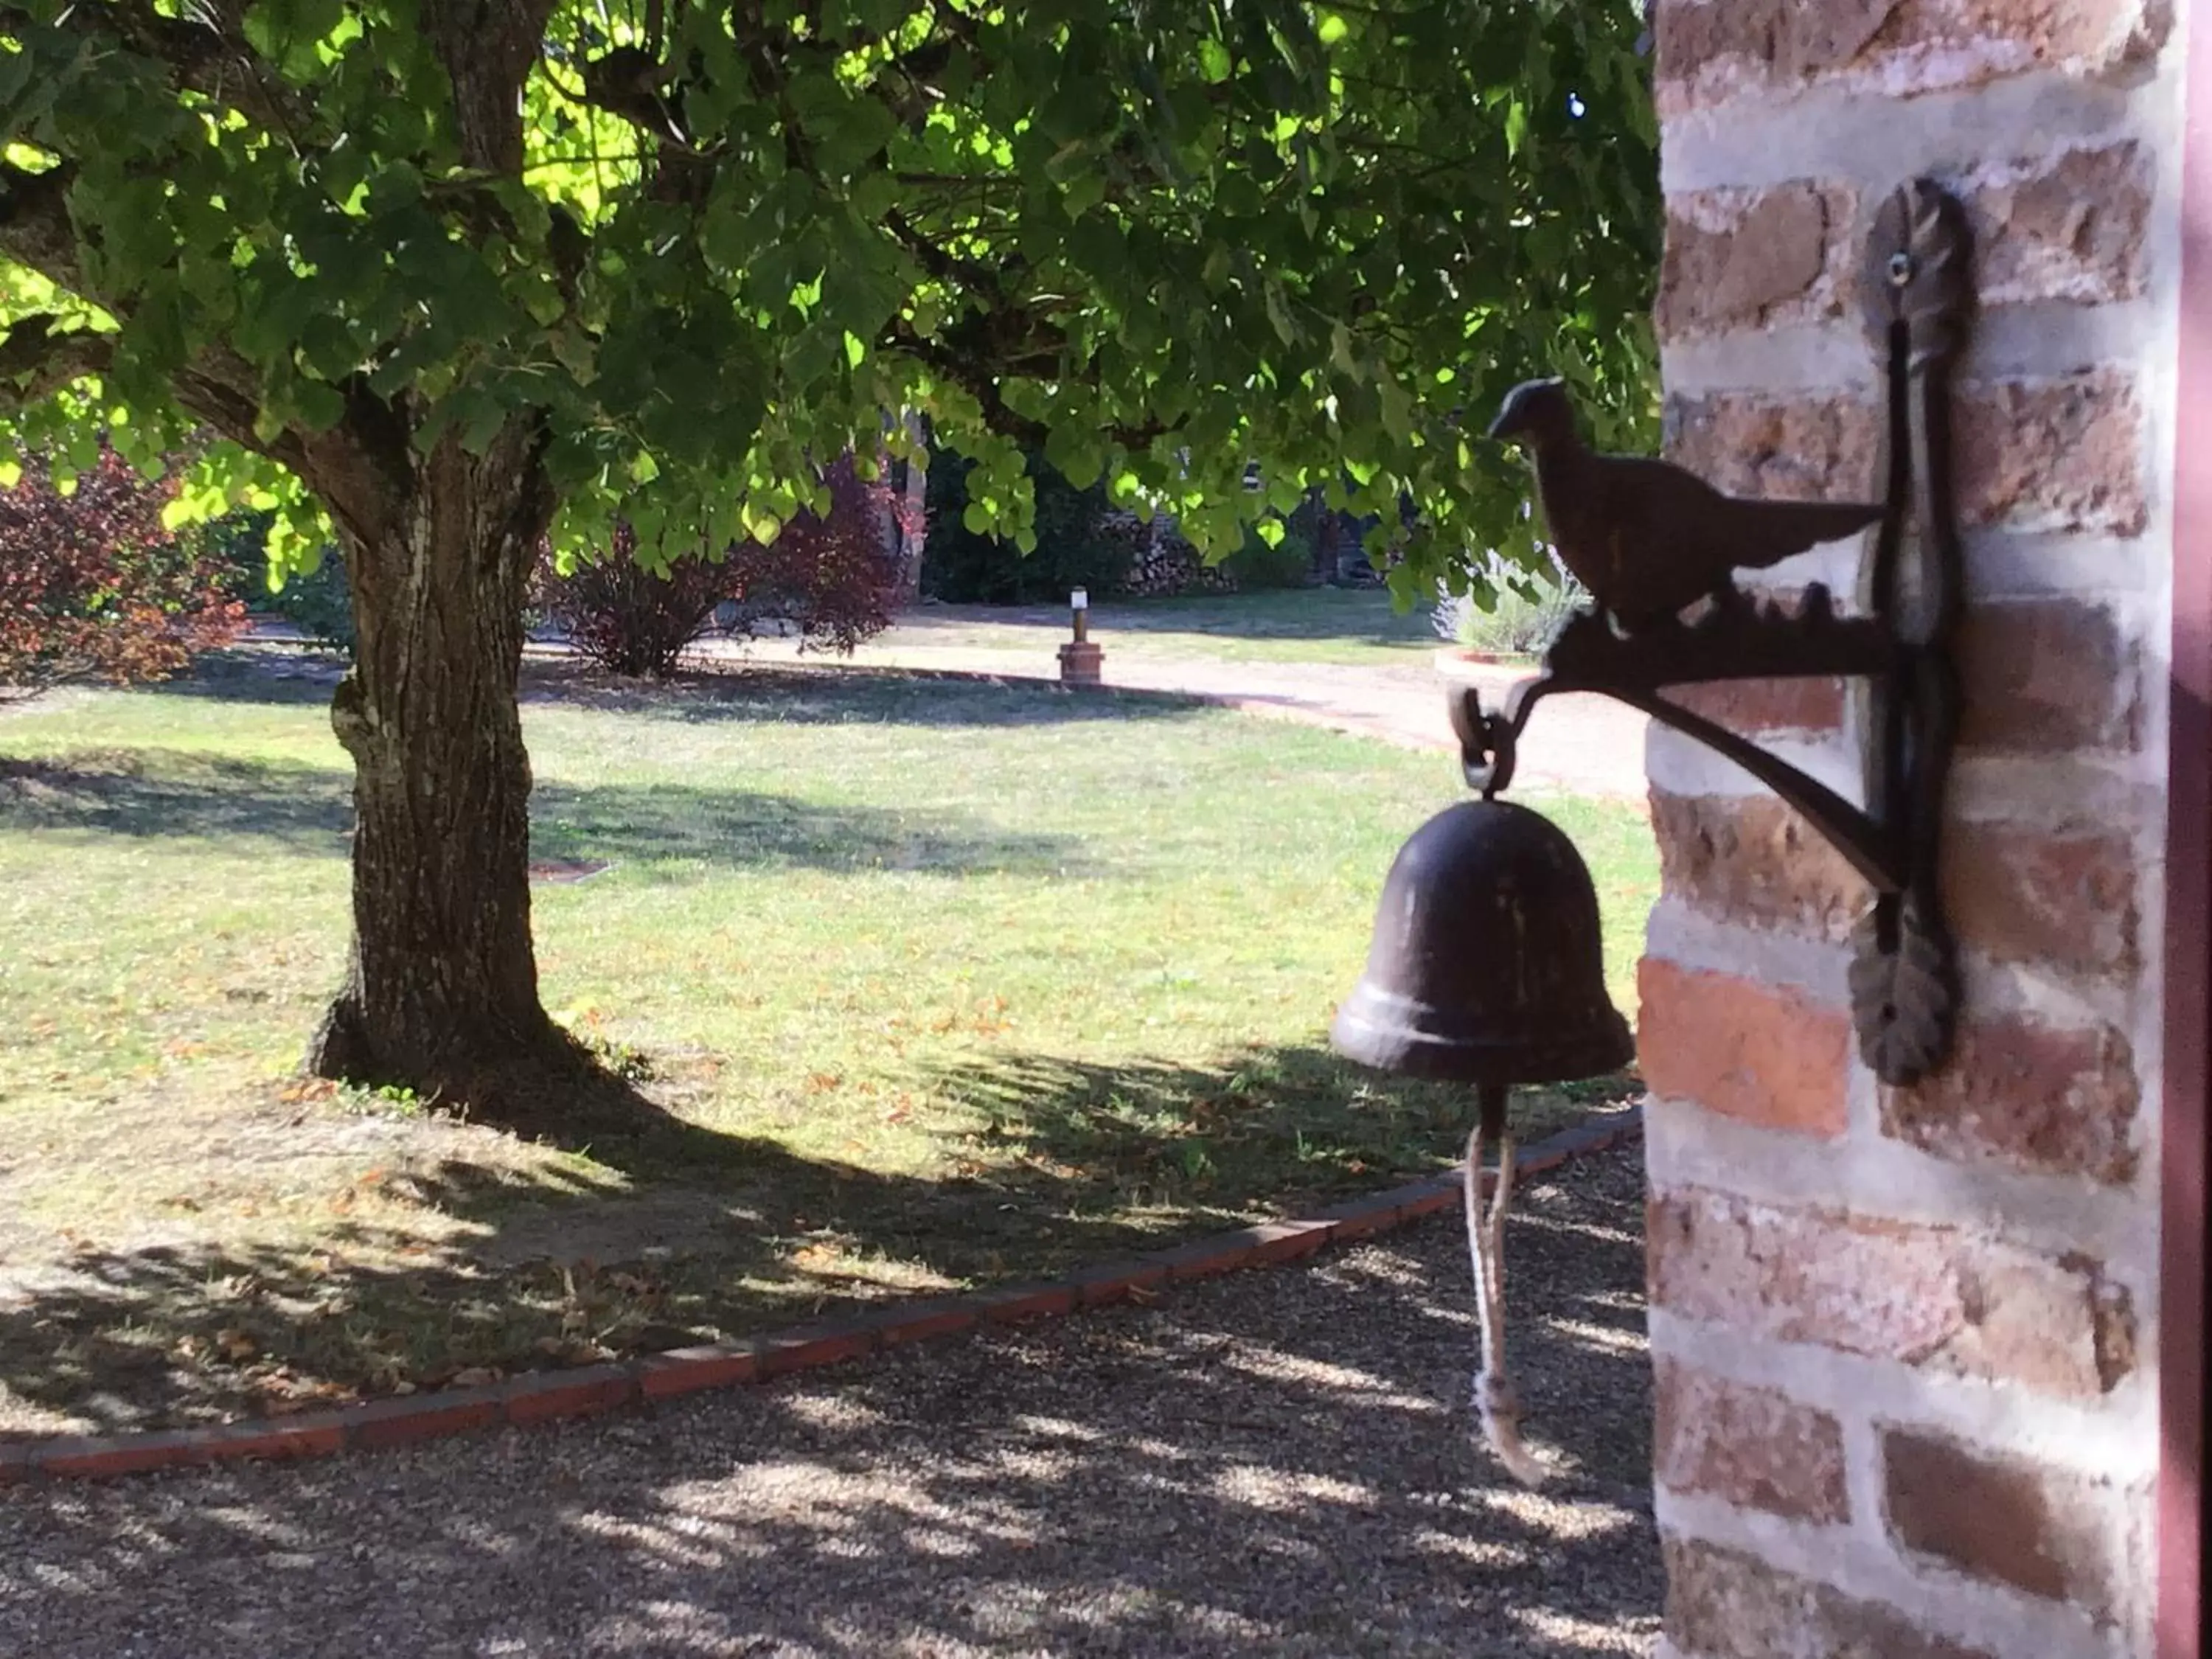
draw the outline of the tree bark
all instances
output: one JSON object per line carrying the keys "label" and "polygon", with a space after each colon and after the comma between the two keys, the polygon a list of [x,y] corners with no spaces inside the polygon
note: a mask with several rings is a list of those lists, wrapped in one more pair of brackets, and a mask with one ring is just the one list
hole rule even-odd
{"label": "tree bark", "polygon": [[511,1121],[519,1084],[545,1062],[574,1064],[574,1052],[540,1006],[530,923],[528,803],[532,778],[520,726],[518,695],[525,584],[555,504],[535,431],[518,421],[479,459],[449,436],[409,469],[386,512],[339,525],[356,618],[356,663],[332,699],[333,727],[356,765],[352,936],[344,983],[314,1039],[307,1064],[319,1075],[374,1085],[400,1085]]}

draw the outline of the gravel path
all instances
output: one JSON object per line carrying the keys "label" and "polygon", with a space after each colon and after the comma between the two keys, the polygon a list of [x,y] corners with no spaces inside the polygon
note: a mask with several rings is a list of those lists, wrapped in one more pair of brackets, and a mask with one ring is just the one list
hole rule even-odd
{"label": "gravel path", "polygon": [[1516,1367],[1534,1431],[1565,1466],[1540,1495],[1506,1484],[1470,1440],[1467,1397],[1474,1339],[1464,1244],[1451,1215],[1309,1266],[1237,1275],[1135,1307],[907,1353],[644,1415],[313,1464],[0,1492],[0,1654],[13,1659],[187,1659],[447,1656],[1451,1655],[1532,1659],[1650,1651],[1662,1583],[1649,1506],[1649,1396],[1643,1334],[1640,1148],[1632,1143],[1526,1190],[1510,1239]]}
{"label": "gravel path", "polygon": [[[1170,658],[1115,652],[1109,642],[1103,672],[1109,687],[1196,695],[1230,702],[1247,711],[1357,733],[1417,748],[1456,752],[1446,699],[1451,682],[1430,663],[1379,667]],[[1516,788],[1644,800],[1647,795],[1644,746],[1649,719],[1632,708],[1595,694],[1568,694],[1540,702],[1530,720],[1517,760]],[[856,665],[1057,679],[1057,663],[1048,652],[872,642],[850,659]],[[733,647],[710,641],[695,648],[704,657],[769,662],[805,660],[783,641],[758,641]],[[1462,670],[1461,679],[1480,685],[1488,708],[1499,708],[1509,688],[1531,671],[1486,665]]]}
{"label": "gravel path", "polygon": [[[1357,733],[1409,747],[1455,753],[1446,697],[1454,684],[1477,684],[1492,709],[1530,669],[1466,665],[1448,679],[1430,658],[1381,666],[1164,656],[1117,650],[1107,635],[1104,679],[1109,687],[1199,696],[1235,705],[1246,712]],[[1516,790],[1644,800],[1646,715],[1602,696],[1577,693],[1546,699],[1531,717],[1516,762]],[[1058,665],[1051,650],[933,644],[928,626],[908,624],[860,647],[848,659],[800,654],[793,642],[771,638],[734,643],[709,639],[692,647],[706,660],[825,664],[1058,680]],[[264,622],[253,630],[258,639],[283,640],[299,636],[289,625]],[[1063,611],[1008,611],[1006,619],[1019,624],[1047,616],[1057,624]]]}

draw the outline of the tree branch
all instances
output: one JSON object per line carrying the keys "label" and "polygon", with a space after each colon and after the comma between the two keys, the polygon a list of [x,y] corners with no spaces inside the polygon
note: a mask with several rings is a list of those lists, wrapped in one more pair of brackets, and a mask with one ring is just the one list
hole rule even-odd
{"label": "tree branch", "polygon": [[1032,448],[1042,445],[1048,430],[1044,423],[1018,413],[1006,403],[997,376],[967,355],[915,332],[901,319],[896,319],[885,336],[885,344],[924,363],[973,395],[981,407],[985,424],[992,432]]}
{"label": "tree branch", "polygon": [[425,0],[422,25],[452,85],[456,131],[464,166],[507,179],[520,176],[525,153],[520,97],[528,74],[544,50],[545,29],[555,0],[507,0],[495,6],[475,0]]}
{"label": "tree branch", "polygon": [[0,161],[0,254],[75,292],[80,283],[77,239],[66,204],[66,193],[76,173],[73,164],[66,163],[37,173]]}
{"label": "tree branch", "polygon": [[941,282],[958,285],[1003,306],[1006,299],[999,270],[953,254],[920,231],[899,208],[893,207],[884,214],[883,224],[930,275]]}
{"label": "tree branch", "polygon": [[0,337],[0,404],[17,408],[39,401],[76,380],[104,373],[112,361],[113,335],[75,329],[60,331],[56,325],[64,320],[52,314],[43,313],[18,319]]}
{"label": "tree branch", "polygon": [[[220,0],[191,8],[185,15],[167,16],[138,0],[128,3],[76,6],[68,14],[68,27],[161,65],[172,88],[192,93],[240,114],[272,135],[295,140],[313,125],[312,113],[266,67],[243,37],[238,9]],[[21,27],[33,21],[19,6],[0,6],[0,27]]]}

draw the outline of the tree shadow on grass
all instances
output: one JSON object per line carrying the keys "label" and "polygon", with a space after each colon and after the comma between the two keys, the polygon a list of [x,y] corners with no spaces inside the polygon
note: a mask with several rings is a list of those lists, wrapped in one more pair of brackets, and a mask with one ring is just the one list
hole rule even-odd
{"label": "tree shadow on grass", "polygon": [[200,654],[184,674],[132,688],[130,695],[274,706],[328,708],[333,691],[348,668],[348,659],[342,653],[285,642],[272,642],[262,645],[234,647]]}
{"label": "tree shadow on grass", "polygon": [[1044,679],[975,678],[915,670],[825,664],[817,667],[737,665],[687,672],[666,682],[647,683],[615,678],[561,662],[536,662],[525,669],[525,701],[650,715],[690,723],[727,721],[831,726],[1031,727],[1083,723],[1183,719],[1205,713],[1213,706],[1197,697],[1102,688],[1072,689]]}
{"label": "tree shadow on grass", "polygon": [[[660,682],[613,676],[566,655],[532,653],[521,666],[520,694],[525,705],[568,707],[691,722],[732,721],[830,726],[1036,726],[1087,722],[1185,718],[1210,708],[1202,699],[1107,688],[1071,689],[1043,678],[989,678],[847,664],[832,658],[811,665],[706,665]],[[336,653],[273,645],[208,653],[183,676],[135,689],[131,695],[293,707],[325,707],[346,666]]]}
{"label": "tree shadow on grass", "polygon": [[[744,1328],[795,1320],[847,1288],[839,1272],[806,1267],[808,1240],[854,1214],[895,1238],[900,1218],[928,1203],[918,1183],[795,1155],[774,1142],[702,1131],[641,1100],[601,1097],[588,1109],[594,1125],[573,1139],[589,1158],[489,1161],[401,1152],[353,1186],[321,1196],[325,1223],[304,1243],[206,1242],[87,1249],[0,1275],[0,1383],[21,1400],[107,1430],[209,1421],[446,1383],[473,1366],[513,1370],[566,1365],[717,1339]],[[344,1218],[373,1185],[383,1216],[411,1209],[428,1225]]]}
{"label": "tree shadow on grass", "polygon": [[[1424,615],[1398,616],[1387,593],[1359,598],[1339,592],[1327,597],[1261,592],[1220,597],[1203,596],[1101,602],[1091,609],[1091,629],[1110,647],[1114,635],[1215,635],[1228,641],[1336,641],[1386,646],[1436,647],[1444,643]],[[933,632],[969,635],[1000,623],[1023,628],[1065,628],[1068,619],[1065,607],[1031,605],[961,605],[915,611],[898,617],[902,636],[926,644]]]}
{"label": "tree shadow on grass", "polygon": [[[1209,1065],[1139,1060],[1097,1063],[1059,1054],[1007,1054],[969,1060],[933,1080],[936,1092],[969,1105],[985,1117],[984,1142],[1020,1166],[1054,1173],[1068,1204],[1088,1207],[1224,1204],[1242,1214],[1254,1194],[1286,1208],[1372,1188],[1382,1177],[1440,1169],[1461,1157],[1475,1108],[1471,1088],[1379,1074],[1315,1043],[1255,1047]],[[1523,1145],[1583,1118],[1593,1109],[1632,1099],[1640,1086],[1626,1073],[1556,1087],[1515,1091],[1510,1124]]]}
{"label": "tree shadow on grass", "polygon": [[[1090,864],[1083,847],[1063,837],[1014,831],[949,808],[934,808],[925,817],[860,805],[831,805],[769,793],[672,785],[576,787],[549,781],[532,791],[533,853],[542,857],[594,859],[635,866],[670,860],[733,868],[800,868],[836,872],[887,869],[946,874],[1001,872],[1055,873]],[[66,830],[131,837],[202,837],[308,855],[347,856],[354,818],[350,775],[312,765],[240,760],[174,749],[82,750],[64,761],[0,760],[0,830]]]}
{"label": "tree shadow on grass", "polygon": [[28,1404],[74,1416],[95,1429],[177,1425],[436,1385],[481,1366],[510,1371],[578,1364],[727,1338],[907,1292],[1024,1275],[1048,1266],[1159,1242],[1115,1215],[1057,1214],[1017,1183],[900,1176],[796,1153],[773,1140],[702,1129],[610,1079],[600,1080],[564,1142],[582,1158],[489,1161],[441,1154],[434,1133],[364,1176],[388,1218],[395,1204],[420,1215],[422,1224],[346,1219],[366,1185],[323,1195],[324,1224],[301,1243],[208,1242],[84,1249],[0,1274],[0,1385]]}
{"label": "tree shadow on grass", "polygon": [[343,856],[354,819],[349,775],[307,764],[261,762],[167,748],[76,750],[63,760],[0,759],[0,830],[84,831],[133,839],[174,836],[254,842],[267,848],[331,856]]}
{"label": "tree shadow on grass", "polygon": [[1472,1443],[1465,1398],[1474,1342],[1463,1251],[1449,1218],[1315,1264],[1178,1289],[1152,1306],[893,1352],[866,1365],[569,1429],[458,1440],[408,1454],[72,1489],[41,1510],[0,1511],[0,1583],[21,1587],[0,1639],[60,1659],[116,1650],[111,1611],[174,1598],[247,1652],[281,1650],[301,1627],[330,1632],[331,1656],[412,1650],[571,1655],[888,1654],[1437,1656],[1573,1659],[1648,1650],[1664,1588],[1649,1491],[1651,1395],[1642,1331],[1641,1159],[1630,1149],[1528,1189],[1507,1233],[1515,1282],[1515,1365],[1534,1434],[1561,1462],[1541,1495],[1514,1489]]}
{"label": "tree shadow on grass", "polygon": [[[477,1368],[532,1369],[718,1340],[902,1294],[1020,1279],[1134,1254],[1445,1164],[1464,1136],[1464,1103],[1447,1092],[1352,1094],[1325,1055],[1294,1048],[1254,1052],[1219,1066],[1089,1066],[1022,1056],[983,1069],[969,1101],[1003,1103],[975,1145],[949,1146],[945,1174],[890,1174],[692,1124],[620,1080],[599,1076],[566,1097],[531,1082],[512,1090],[580,1157],[512,1157],[505,1139],[425,1120],[354,1188],[305,1196],[319,1224],[290,1243],[213,1239],[88,1249],[0,1276],[0,1383],[24,1401],[103,1427],[168,1425],[436,1384]],[[281,1161],[301,1114],[276,1105],[228,1133],[233,1157]]]}

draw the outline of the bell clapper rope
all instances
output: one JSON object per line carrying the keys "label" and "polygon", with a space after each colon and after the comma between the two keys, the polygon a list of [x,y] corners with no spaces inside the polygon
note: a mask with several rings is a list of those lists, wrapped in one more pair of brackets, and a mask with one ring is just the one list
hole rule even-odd
{"label": "bell clapper rope", "polygon": [[[1468,1143],[1463,1199],[1469,1248],[1476,1285],[1482,1364],[1475,1380],[1474,1400],[1487,1443],[1505,1468],[1522,1484],[1533,1487],[1543,1483],[1549,1471],[1520,1437],[1520,1401],[1507,1374],[1503,1263],[1504,1224],[1510,1198],[1514,1163],[1513,1140],[1505,1123],[1506,1089],[1487,1084],[1481,1087],[1477,1121]],[[1498,1146],[1498,1164],[1494,1190],[1486,1206],[1482,1196],[1482,1160],[1486,1144],[1492,1140]]]}

